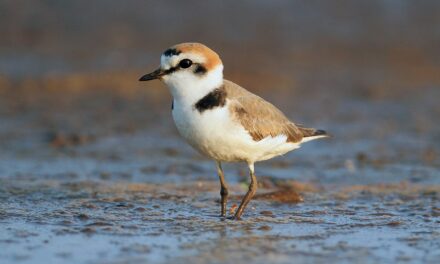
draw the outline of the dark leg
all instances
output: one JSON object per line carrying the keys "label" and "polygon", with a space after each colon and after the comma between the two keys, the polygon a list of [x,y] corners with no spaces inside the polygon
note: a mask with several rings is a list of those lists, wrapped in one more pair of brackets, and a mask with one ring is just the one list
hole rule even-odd
{"label": "dark leg", "polygon": [[228,197],[228,190],[226,182],[224,178],[224,174],[222,169],[221,164],[218,160],[216,163],[217,167],[217,172],[220,180],[221,188],[220,194],[221,196],[221,216],[226,216],[226,205]]}
{"label": "dark leg", "polygon": [[257,180],[254,171],[254,166],[253,164],[249,164],[250,173],[251,183],[250,183],[248,191],[244,197],[240,205],[235,214],[234,218],[238,220],[239,219],[240,219],[243,212],[247,205],[250,201],[256,192],[257,188]]}

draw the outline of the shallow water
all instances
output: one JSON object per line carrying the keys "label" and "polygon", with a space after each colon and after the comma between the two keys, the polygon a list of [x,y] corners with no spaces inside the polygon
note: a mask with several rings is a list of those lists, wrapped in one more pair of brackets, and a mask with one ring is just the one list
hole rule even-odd
{"label": "shallow water", "polygon": [[[305,202],[288,204],[260,198],[252,202],[243,220],[235,221],[220,218],[216,184],[210,181],[180,184],[163,184],[119,183],[80,181],[76,183],[60,183],[50,180],[36,184],[14,181],[2,182],[2,197],[0,242],[4,250],[0,253],[1,259],[7,262],[18,261],[25,263],[59,262],[118,263],[145,261],[157,263],[176,261],[204,263],[254,260],[260,262],[288,263],[295,259],[300,262],[324,262],[330,258],[344,262],[366,259],[373,262],[420,261],[434,264],[440,256],[440,233],[438,229],[440,218],[439,187],[415,187],[408,183],[386,187],[370,186],[362,190],[333,190],[326,186],[319,191],[303,191]],[[238,203],[238,198],[234,197],[230,203]]]}

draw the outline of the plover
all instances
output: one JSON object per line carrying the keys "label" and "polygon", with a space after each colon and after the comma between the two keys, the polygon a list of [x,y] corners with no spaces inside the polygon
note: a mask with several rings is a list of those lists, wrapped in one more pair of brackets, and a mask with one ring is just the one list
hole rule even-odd
{"label": "plover", "polygon": [[223,64],[218,54],[203,44],[197,43],[182,43],[165,50],[161,56],[160,65],[158,69],[141,77],[138,81],[147,81],[158,79],[164,82],[172,94],[172,116],[179,132],[189,144],[201,153],[215,160],[221,187],[221,216],[226,216],[226,205],[228,197],[228,189],[222,167],[222,162],[246,162],[250,172],[250,183],[249,188],[235,214],[232,218],[240,219],[246,207],[256,192],[257,188],[257,181],[254,171],[254,163],[270,159],[298,148],[302,143],[327,136],[325,131],[312,128],[307,128],[293,123],[278,109],[270,103],[234,83],[223,78]]}

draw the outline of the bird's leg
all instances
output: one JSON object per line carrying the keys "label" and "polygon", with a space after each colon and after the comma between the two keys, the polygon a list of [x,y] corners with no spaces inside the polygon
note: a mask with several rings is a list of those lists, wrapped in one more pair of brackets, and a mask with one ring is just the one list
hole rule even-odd
{"label": "bird's leg", "polygon": [[221,166],[221,162],[217,161],[216,163],[218,176],[220,181],[221,187],[220,196],[221,194],[221,216],[226,216],[226,205],[228,197],[228,190],[226,182],[224,178],[224,175],[223,170]]}
{"label": "bird's leg", "polygon": [[235,214],[234,218],[238,220],[239,219],[240,219],[243,212],[249,202],[252,198],[256,192],[257,188],[257,180],[254,171],[254,164],[249,164],[250,174],[251,181],[249,187],[248,191],[244,197],[240,205]]}

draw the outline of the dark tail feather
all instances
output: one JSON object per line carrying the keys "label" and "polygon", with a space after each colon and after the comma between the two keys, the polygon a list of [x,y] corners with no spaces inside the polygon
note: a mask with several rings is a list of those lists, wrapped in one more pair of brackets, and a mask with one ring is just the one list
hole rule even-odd
{"label": "dark tail feather", "polygon": [[317,136],[330,137],[330,136],[325,130],[317,129],[312,128],[298,127],[299,129],[302,133],[304,138],[309,137],[313,137]]}
{"label": "dark tail feather", "polygon": [[321,136],[321,135],[325,136],[329,136],[329,134],[324,130],[315,130],[315,131],[312,136]]}

